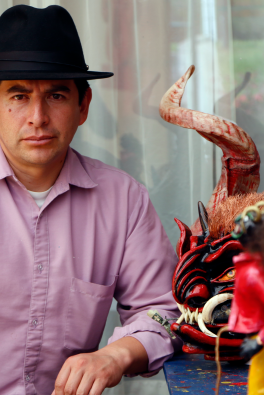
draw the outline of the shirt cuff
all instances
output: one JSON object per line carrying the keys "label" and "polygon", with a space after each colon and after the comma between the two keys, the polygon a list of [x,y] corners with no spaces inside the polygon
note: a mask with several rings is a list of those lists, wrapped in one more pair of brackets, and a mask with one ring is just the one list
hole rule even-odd
{"label": "shirt cuff", "polygon": [[[175,340],[171,339],[167,332],[161,325],[157,323],[160,327],[159,329],[155,324],[149,324],[147,330],[145,325],[141,326],[139,322],[134,322],[124,327],[116,327],[112,336],[109,338],[108,343],[109,344],[122,338],[127,336],[131,336],[138,340],[143,346],[147,352],[149,361],[148,366],[148,372],[143,373],[139,374],[143,377],[150,377],[158,373],[163,366],[164,362],[173,356],[174,352],[180,351],[182,346],[182,341],[178,336]],[[137,375],[127,375],[128,377],[132,377]]]}

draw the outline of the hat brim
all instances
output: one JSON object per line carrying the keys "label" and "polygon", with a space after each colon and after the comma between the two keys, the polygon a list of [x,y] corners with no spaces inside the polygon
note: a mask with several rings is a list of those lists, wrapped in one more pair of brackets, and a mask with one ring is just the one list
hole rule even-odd
{"label": "hat brim", "polygon": [[55,80],[78,79],[82,79],[89,80],[102,79],[111,77],[115,74],[111,72],[99,72],[95,71],[79,72],[55,72],[49,71],[51,72],[43,71],[18,71],[14,70],[10,71],[6,70],[7,71],[0,71],[0,80]]}

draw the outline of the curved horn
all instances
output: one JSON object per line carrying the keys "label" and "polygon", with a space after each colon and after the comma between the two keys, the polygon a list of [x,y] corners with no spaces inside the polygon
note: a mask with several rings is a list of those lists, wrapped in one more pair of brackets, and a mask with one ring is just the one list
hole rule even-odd
{"label": "curved horn", "polygon": [[208,214],[202,202],[200,200],[198,203],[198,208],[199,218],[202,229],[205,236],[206,238],[209,234],[208,218]]}
{"label": "curved horn", "polygon": [[220,294],[216,295],[208,300],[204,306],[203,308],[202,315],[203,321],[206,323],[211,323],[213,310],[214,310],[216,306],[228,300],[233,299],[233,294],[229,293],[222,293],[224,294]]}
{"label": "curved horn", "polygon": [[[194,66],[190,66],[186,73],[166,92],[161,101],[159,110],[161,117],[166,121],[184,128],[193,129],[209,141],[215,144],[221,148],[223,152],[222,163],[222,171],[220,179],[206,207],[207,210],[214,211],[216,206],[230,195],[241,194],[257,191],[260,179],[259,174],[260,160],[258,152],[253,141],[247,133],[241,128],[233,123],[223,119],[221,117],[200,112],[180,107],[181,101],[186,83],[195,70]],[[201,234],[202,232],[199,222],[196,222],[191,228],[193,234]]]}

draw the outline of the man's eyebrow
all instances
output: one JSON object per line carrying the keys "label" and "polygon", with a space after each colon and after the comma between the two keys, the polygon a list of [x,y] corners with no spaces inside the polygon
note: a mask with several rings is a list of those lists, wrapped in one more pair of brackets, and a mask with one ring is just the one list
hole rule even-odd
{"label": "man's eyebrow", "polygon": [[12,86],[8,89],[7,88],[7,93],[18,93],[16,92],[23,93],[31,93],[32,91],[32,89],[29,89],[22,85],[17,84]]}
{"label": "man's eyebrow", "polygon": [[69,92],[71,91],[70,88],[64,85],[53,85],[52,87],[47,89],[46,91],[45,89],[45,93],[49,93],[64,92]]}
{"label": "man's eyebrow", "polygon": [[[7,89],[7,93],[32,93],[33,91],[34,90],[25,87],[25,86],[18,84],[16,84]],[[52,85],[51,87],[45,90],[45,93],[68,92],[72,91],[70,89],[70,88],[65,85]]]}

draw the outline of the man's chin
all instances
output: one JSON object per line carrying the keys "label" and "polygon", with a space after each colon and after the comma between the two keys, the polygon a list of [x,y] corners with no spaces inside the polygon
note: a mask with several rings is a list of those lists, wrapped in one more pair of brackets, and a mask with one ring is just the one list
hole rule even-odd
{"label": "man's chin", "polygon": [[59,162],[60,158],[64,158],[66,154],[64,154],[57,152],[46,150],[38,150],[36,151],[35,149],[33,153],[31,150],[30,154],[24,156],[23,159],[25,165],[30,165],[39,167],[48,166],[52,164],[52,163]]}

